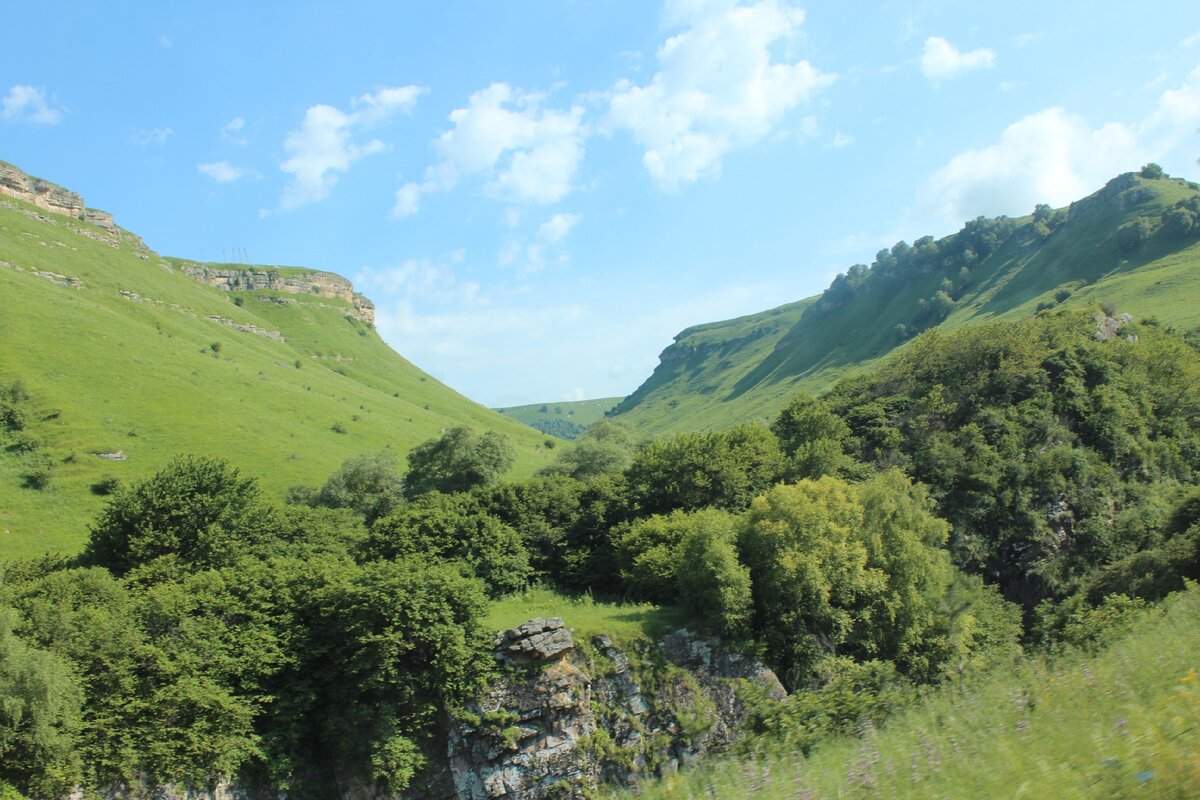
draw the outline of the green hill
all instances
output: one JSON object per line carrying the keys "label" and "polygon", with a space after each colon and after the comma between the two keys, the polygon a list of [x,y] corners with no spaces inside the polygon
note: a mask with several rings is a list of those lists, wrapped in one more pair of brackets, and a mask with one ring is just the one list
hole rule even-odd
{"label": "green hill", "polygon": [[27,176],[0,162],[0,238],[0,412],[6,403],[22,421],[0,426],[0,557],[76,550],[86,538],[86,525],[103,503],[106,477],[126,483],[149,476],[176,453],[220,455],[259,480],[267,491],[280,495],[292,484],[319,484],[346,458],[390,446],[402,453],[456,424],[503,431],[517,444],[517,474],[530,474],[550,459],[541,434],[473,402],[436,381],[386,346],[370,323],[372,306],[338,276],[305,269],[198,264],[159,256],[101,212],[82,211],[82,199],[60,188],[28,178],[26,203],[12,184]]}
{"label": "green hill", "polygon": [[838,277],[824,294],[746,317],[689,328],[678,335],[649,379],[612,412],[639,430],[647,433],[718,428],[740,421],[771,419],[797,390],[820,392],[844,375],[862,370],[930,326],[953,329],[995,319],[1028,317],[1049,306],[1111,304],[1138,317],[1154,316],[1165,323],[1191,328],[1200,320],[1200,185],[1182,180],[1128,173],[1111,180],[1102,190],[1061,210],[1040,205],[1030,217],[978,219],[967,223],[960,232],[936,241],[929,236],[879,252],[873,265],[856,265]]}
{"label": "green hill", "polygon": [[577,438],[593,423],[602,418],[623,399],[619,397],[555,403],[537,404],[499,408],[494,410],[551,436],[571,440]]}

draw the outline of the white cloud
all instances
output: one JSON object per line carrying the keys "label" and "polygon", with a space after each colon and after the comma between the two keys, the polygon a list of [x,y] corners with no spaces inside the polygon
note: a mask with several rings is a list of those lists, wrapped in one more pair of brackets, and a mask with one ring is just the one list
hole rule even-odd
{"label": "white cloud", "polygon": [[64,115],[64,110],[50,106],[44,88],[25,85],[13,85],[2,101],[2,115],[4,119],[27,122],[37,124],[54,125],[61,121]]}
{"label": "white cloud", "polygon": [[1181,155],[1194,139],[1193,133],[1200,120],[1200,68],[1195,69],[1181,86],[1163,92],[1153,113],[1134,124],[1112,122],[1096,127],[1060,108],[1050,108],[1022,118],[1005,129],[997,143],[958,154],[932,176],[919,193],[919,204],[928,221],[945,228],[981,214],[987,215],[1027,213],[1037,203],[1063,205],[1095,190],[1117,174],[1138,168],[1143,163]]}
{"label": "white cloud", "polygon": [[382,269],[364,268],[355,277],[353,283],[362,291],[374,291],[392,295],[399,295],[410,302],[450,304],[466,307],[473,307],[486,304],[480,293],[480,287],[477,282],[459,279],[453,265],[462,261],[463,256],[460,252],[456,252],[438,261],[423,259],[410,259],[395,267]]}
{"label": "white cloud", "polygon": [[511,238],[502,245],[497,260],[499,266],[508,267],[516,265],[518,275],[524,277],[544,270],[549,260],[561,265],[569,262],[569,256],[563,242],[582,218],[581,214],[559,213],[553,215],[538,226],[531,241],[523,242],[517,238]]}
{"label": "white cloud", "polygon": [[644,149],[643,162],[655,183],[663,190],[674,190],[720,170],[722,157],[733,148],[751,145],[768,134],[791,110],[834,81],[834,74],[821,72],[807,61],[773,61],[773,50],[798,38],[805,13],[785,0],[762,0],[747,6],[728,0],[668,0],[663,20],[669,27],[685,29],[667,39],[657,51],[658,71],[646,86],[622,79],[608,95],[607,128],[628,130]]}
{"label": "white cloud", "polygon": [[290,132],[285,139],[284,148],[290,156],[279,165],[282,171],[294,176],[283,192],[280,201],[281,209],[292,209],[325,199],[337,180],[337,173],[345,173],[354,162],[387,148],[378,138],[359,143],[353,139],[355,134],[378,125],[395,114],[409,112],[425,89],[415,86],[383,88],[376,93],[362,95],[354,99],[349,112],[322,103],[308,108],[299,128]]}
{"label": "white cloud", "polygon": [[581,219],[581,214],[570,214],[560,213],[554,215],[538,227],[537,238],[541,241],[551,244],[557,244],[564,239]]}
{"label": "white cloud", "polygon": [[226,160],[217,162],[197,164],[197,170],[217,183],[229,183],[234,182],[250,173],[247,169],[229,164]]}
{"label": "white cloud", "polygon": [[173,128],[166,127],[164,128],[140,129],[136,131],[132,135],[130,140],[139,147],[156,146],[161,146],[165,145],[168,138],[174,134]]}
{"label": "white cloud", "polygon": [[839,149],[847,147],[854,143],[855,139],[852,135],[842,133],[841,131],[837,131],[831,145],[834,149]]}
{"label": "white cloud", "polygon": [[1026,46],[1045,37],[1046,31],[1038,31],[1036,32],[1029,32],[1020,34],[1012,38],[1012,42],[1016,47],[1021,48]]}
{"label": "white cloud", "polygon": [[248,143],[248,139],[241,135],[246,123],[243,117],[238,116],[233,118],[220,129],[220,138],[239,146],[244,146]]}
{"label": "white cloud", "polygon": [[517,204],[551,204],[572,192],[575,174],[584,154],[585,130],[582,107],[574,106],[565,111],[543,108],[544,96],[515,89],[505,83],[495,83],[469,96],[467,107],[455,109],[448,117],[453,126],[438,137],[434,145],[441,158],[438,164],[428,170],[426,182],[410,183],[400,190],[414,201],[409,205],[416,210],[415,197],[432,191],[453,189],[464,178],[481,176],[486,178],[485,190],[495,198]]}
{"label": "white cloud", "polygon": [[159,45],[165,49],[169,49],[173,47],[173,42],[168,36],[164,34],[159,37]]}
{"label": "white cloud", "polygon": [[588,399],[585,390],[582,388],[577,387],[565,393],[562,399],[567,402],[576,402]]}
{"label": "white cloud", "polygon": [[395,192],[396,201],[390,213],[391,218],[397,219],[413,215],[419,210],[420,196],[422,189],[421,185],[414,183],[407,183]]}
{"label": "white cloud", "polygon": [[1199,31],[1187,37],[1180,42],[1180,47],[1190,47],[1200,43],[1200,31]]}
{"label": "white cloud", "polygon": [[962,53],[944,38],[934,36],[925,39],[924,50],[921,60],[921,69],[925,76],[935,82],[953,77],[968,70],[995,67],[995,53],[991,50],[982,48]]}

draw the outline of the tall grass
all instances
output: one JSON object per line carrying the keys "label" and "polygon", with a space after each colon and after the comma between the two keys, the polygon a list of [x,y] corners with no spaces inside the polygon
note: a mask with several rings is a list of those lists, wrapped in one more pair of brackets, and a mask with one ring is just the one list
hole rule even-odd
{"label": "tall grass", "polygon": [[1017,667],[985,676],[969,686],[947,686],[878,730],[868,729],[859,736],[834,740],[805,756],[780,752],[755,760],[723,760],[640,787],[635,793],[646,798],[783,798],[812,800],[862,798],[912,799],[923,798],[1030,798],[1040,800],[1143,798],[1182,800],[1200,797],[1200,591],[1195,586],[1153,611],[1128,635],[1095,654],[1074,652],[1054,658],[1028,658]]}

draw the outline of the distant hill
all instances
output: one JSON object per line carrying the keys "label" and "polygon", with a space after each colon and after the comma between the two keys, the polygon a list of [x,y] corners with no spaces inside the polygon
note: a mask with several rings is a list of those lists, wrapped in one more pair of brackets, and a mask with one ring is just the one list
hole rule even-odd
{"label": "distant hill", "polygon": [[[0,164],[0,556],[76,550],[87,539],[86,527],[116,480],[126,484],[151,474],[177,453],[223,456],[278,496],[295,483],[319,484],[346,458],[390,446],[400,453],[456,424],[501,431],[512,437],[518,452],[517,474],[530,474],[550,459],[541,434],[473,402],[430,377],[384,344],[372,325],[373,305],[340,276],[298,268],[205,264],[160,257],[103,212],[87,209],[78,195]],[[4,424],[5,406],[17,407],[18,425]]]}
{"label": "distant hill", "polygon": [[1099,191],[1060,210],[1040,205],[1032,215],[1019,218],[977,218],[955,234],[936,240],[928,236],[881,251],[872,265],[856,265],[837,277],[822,295],[749,316],[687,328],[662,354],[654,373],[611,413],[644,433],[720,428],[745,420],[770,420],[796,391],[820,392],[844,375],[861,370],[931,326],[953,329],[995,319],[1028,317],[1054,305],[1113,305],[1125,312],[1182,327],[1200,326],[1200,185],[1168,177],[1152,166],[1142,172],[1119,175]]}
{"label": "distant hill", "polygon": [[593,423],[603,417],[623,399],[619,397],[612,397],[589,400],[536,404],[499,408],[494,410],[548,435],[569,440],[577,438]]}

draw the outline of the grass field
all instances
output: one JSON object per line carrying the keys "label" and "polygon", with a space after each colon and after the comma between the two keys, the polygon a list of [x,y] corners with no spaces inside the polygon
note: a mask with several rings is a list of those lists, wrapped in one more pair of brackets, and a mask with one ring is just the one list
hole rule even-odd
{"label": "grass field", "polygon": [[[543,435],[475,403],[444,386],[390,349],[370,326],[348,314],[350,306],[340,300],[302,295],[273,296],[271,292],[225,292],[197,283],[128,234],[117,240],[105,231],[6,199],[0,216],[0,385],[19,380],[29,393],[26,430],[0,434],[0,558],[77,550],[86,539],[87,525],[105,500],[90,488],[106,475],[128,483],[152,474],[174,455],[185,453],[224,457],[260,482],[268,494],[279,496],[292,484],[320,484],[345,458],[390,447],[402,453],[456,424],[502,431],[512,437],[519,455],[515,475],[528,475],[551,460]],[[43,488],[28,488],[26,477],[34,465],[48,470],[49,480]],[[120,453],[124,460],[102,460],[97,453]],[[281,342],[261,332],[279,333]]]}
{"label": "grass field", "polygon": [[652,639],[664,633],[684,625],[684,616],[675,609],[658,607],[649,604],[609,603],[595,600],[589,595],[568,596],[546,588],[531,588],[526,592],[502,598],[493,602],[483,624],[487,629],[497,631],[511,628],[536,617],[561,617],[579,640],[587,640],[598,634],[605,634],[621,644],[640,639]]}
{"label": "grass field", "polygon": [[644,798],[739,798],[829,800],[855,798],[989,800],[996,798],[1188,800],[1200,795],[1200,591],[1194,587],[1154,611],[1127,636],[1094,655],[1074,653],[1054,659],[1031,658],[965,686],[947,686],[881,728],[821,745],[809,757],[779,749],[762,759],[723,759],[638,788],[637,795]]}

